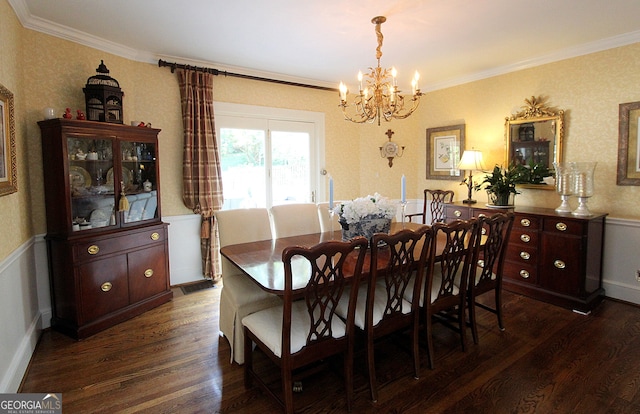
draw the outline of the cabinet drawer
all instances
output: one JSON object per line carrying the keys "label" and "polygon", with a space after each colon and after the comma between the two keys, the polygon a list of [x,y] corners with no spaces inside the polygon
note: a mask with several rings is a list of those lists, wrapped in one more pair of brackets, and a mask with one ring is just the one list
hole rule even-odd
{"label": "cabinet drawer", "polygon": [[514,231],[520,228],[525,228],[534,231],[540,230],[540,220],[537,216],[522,214],[516,214],[515,217],[513,227]]}
{"label": "cabinet drawer", "polygon": [[468,220],[470,217],[470,210],[469,208],[452,205],[446,205],[445,210],[446,220],[449,222],[455,220]]}
{"label": "cabinet drawer", "polygon": [[538,232],[530,230],[526,228],[519,228],[513,228],[509,238],[509,245],[515,245],[526,246],[530,249],[534,249],[538,247],[539,234]]}
{"label": "cabinet drawer", "polygon": [[120,251],[143,247],[146,245],[164,241],[166,237],[166,233],[163,227],[155,227],[157,228],[148,229],[138,232],[133,232],[123,236],[98,238],[90,242],[79,243],[73,246],[74,259],[78,261],[97,258]]}
{"label": "cabinet drawer", "polygon": [[132,303],[144,300],[169,289],[166,268],[166,255],[164,244],[133,252],[128,254],[129,284],[129,290],[130,300]]}
{"label": "cabinet drawer", "polygon": [[539,255],[536,246],[525,246],[521,245],[509,244],[507,247],[506,260],[518,263],[529,263],[532,265],[537,265]]}
{"label": "cabinet drawer", "polygon": [[544,231],[562,236],[563,235],[575,235],[579,236],[583,234],[584,228],[583,223],[578,221],[570,220],[565,220],[561,218],[545,218],[544,223]]}
{"label": "cabinet drawer", "polygon": [[507,261],[505,261],[503,272],[503,276],[510,279],[533,284],[537,284],[537,264],[533,263],[522,263]]}
{"label": "cabinet drawer", "polygon": [[92,261],[78,267],[77,269],[81,295],[79,325],[85,324],[126,306],[129,304],[129,289],[127,279],[127,263],[126,256],[116,256],[104,259]]}

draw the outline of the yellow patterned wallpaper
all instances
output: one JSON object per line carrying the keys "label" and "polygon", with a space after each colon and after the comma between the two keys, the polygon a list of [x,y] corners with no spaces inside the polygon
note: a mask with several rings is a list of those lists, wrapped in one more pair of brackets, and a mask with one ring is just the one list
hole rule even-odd
{"label": "yellow patterned wallpaper", "polygon": [[[324,166],[334,177],[336,199],[348,199],[377,191],[392,198],[400,198],[400,176],[407,175],[407,198],[420,198],[425,187],[454,189],[458,200],[466,197],[466,188],[456,181],[426,180],[426,128],[466,123],[467,147],[483,149],[488,166],[504,161],[504,119],[524,104],[524,99],[534,95],[548,97],[550,104],[566,111],[565,161],[598,161],[595,180],[596,194],[588,203],[593,210],[606,211],[616,217],[640,218],[636,205],[640,195],[640,187],[615,185],[617,146],[618,103],[640,101],[640,44],[634,44],[425,94],[418,112],[406,120],[376,125],[356,125],[343,120],[337,105],[337,93],[224,77],[216,78],[215,97],[217,101],[317,111],[325,114],[326,161]],[[61,114],[65,107],[84,109],[83,87],[102,59],[124,90],[124,121],[141,120],[161,129],[159,154],[161,158],[162,215],[190,214],[181,201],[181,180],[182,134],[179,93],[175,74],[156,65],[132,61],[81,45],[22,28],[7,3],[0,1],[0,82],[16,93],[20,166],[18,195],[0,197],[0,226],[22,236],[14,241],[0,244],[0,260],[31,236],[46,232],[40,140],[37,121],[42,119],[42,108],[52,106]],[[559,197],[550,191],[525,190],[516,199],[517,204],[553,207],[559,203]],[[406,148],[403,157],[395,159],[393,168],[388,167],[387,160],[380,157],[379,148],[387,139],[385,132],[390,128],[394,131],[393,140]],[[479,202],[486,202],[486,194],[475,194]]]}

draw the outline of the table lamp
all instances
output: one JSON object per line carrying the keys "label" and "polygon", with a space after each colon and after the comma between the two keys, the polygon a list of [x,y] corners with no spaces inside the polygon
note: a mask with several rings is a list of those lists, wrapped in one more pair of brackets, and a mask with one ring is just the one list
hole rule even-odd
{"label": "table lamp", "polygon": [[473,180],[473,176],[472,174],[474,170],[480,171],[484,170],[482,154],[479,150],[471,149],[473,150],[465,150],[462,156],[460,161],[457,166],[457,169],[462,170],[469,170],[469,176],[466,184],[468,188],[468,198],[462,202],[470,205],[476,203],[476,200],[472,200]]}

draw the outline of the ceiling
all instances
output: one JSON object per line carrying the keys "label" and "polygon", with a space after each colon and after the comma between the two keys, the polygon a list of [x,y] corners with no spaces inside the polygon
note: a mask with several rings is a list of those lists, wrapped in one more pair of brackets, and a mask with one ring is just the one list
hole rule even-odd
{"label": "ceiling", "polygon": [[9,0],[23,26],[135,60],[157,63],[158,59],[214,68],[233,72],[332,87],[343,81],[355,90],[357,72],[375,66],[376,35],[371,19],[379,14],[388,17],[381,29],[384,36],[381,67],[397,67],[399,88],[407,91],[414,71],[420,71],[422,91],[438,89],[542,64],[624,45],[640,41],[640,2],[636,0],[371,0],[364,1],[314,0],[108,0]]}

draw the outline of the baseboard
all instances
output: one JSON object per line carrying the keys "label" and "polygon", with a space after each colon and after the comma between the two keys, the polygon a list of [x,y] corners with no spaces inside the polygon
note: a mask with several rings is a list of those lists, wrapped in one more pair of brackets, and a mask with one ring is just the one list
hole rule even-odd
{"label": "baseboard", "polygon": [[[22,381],[27,372],[32,355],[37,345],[41,331],[40,327],[42,323],[42,315],[38,314],[32,321],[14,354],[7,370],[2,377],[0,385],[0,393],[15,393],[19,391]],[[51,391],[53,390],[43,390],[43,392]]]}

